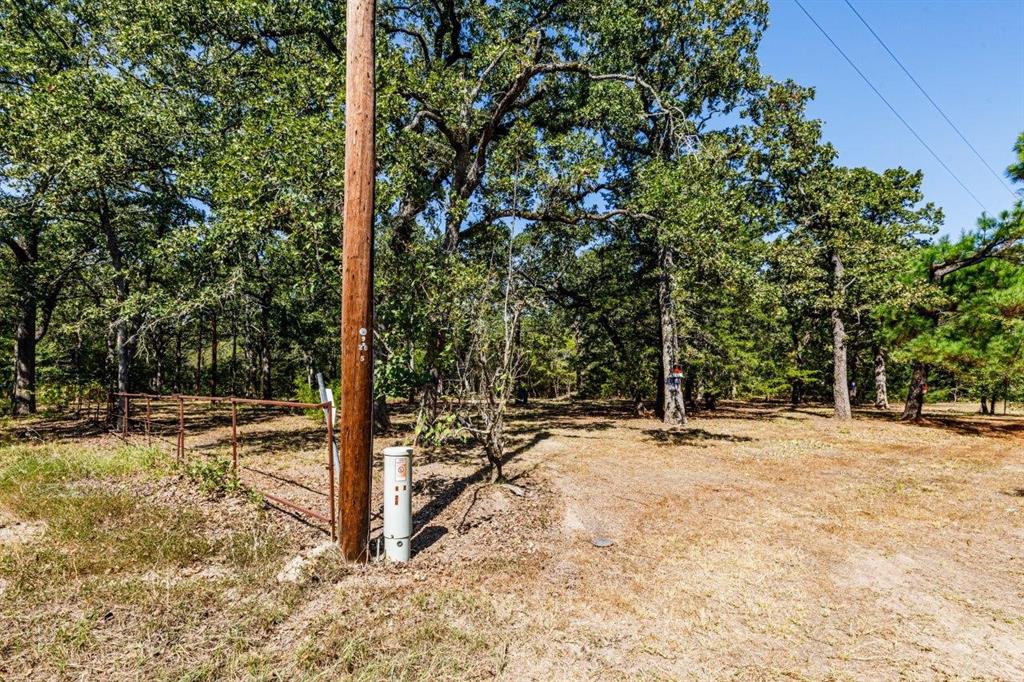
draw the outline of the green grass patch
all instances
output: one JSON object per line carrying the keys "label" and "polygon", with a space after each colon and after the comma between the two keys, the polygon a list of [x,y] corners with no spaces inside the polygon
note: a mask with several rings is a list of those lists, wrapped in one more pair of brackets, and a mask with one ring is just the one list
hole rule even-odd
{"label": "green grass patch", "polygon": [[43,445],[17,445],[0,448],[0,495],[8,494],[17,487],[34,484],[55,483],[66,483],[88,478],[110,478],[146,470],[157,475],[168,472],[173,463],[156,448],[124,446],[111,450],[70,445],[47,444]]}
{"label": "green grass patch", "polygon": [[[0,660],[16,661],[10,673],[53,678],[102,662],[112,669],[134,669],[140,677],[168,679],[216,679],[239,672],[239,667],[265,671],[267,663],[249,649],[290,614],[301,595],[276,585],[274,578],[290,545],[286,536],[259,511],[239,513],[237,504],[218,509],[219,502],[180,492],[175,487],[194,488],[194,483],[165,479],[180,472],[156,450],[126,447],[109,450],[77,446],[39,444],[0,448],[0,513],[6,521],[24,521],[37,527],[31,534],[0,546],[0,579],[4,582],[0,605]],[[216,491],[231,490],[226,467],[219,464],[185,473],[216,483]]]}
{"label": "green grass patch", "polygon": [[[253,566],[270,560],[281,552],[282,541],[260,525],[216,534],[216,540],[208,537],[205,518],[196,507],[158,503],[123,484],[126,477],[157,478],[174,470],[171,462],[157,450],[124,446],[112,451],[68,446],[19,446],[0,450],[0,505],[21,520],[46,524],[43,540],[13,547],[0,558],[0,574],[14,578],[14,583],[30,588],[43,588],[55,580],[84,575],[189,566],[220,553],[232,566]],[[206,492],[232,491],[234,480],[225,463],[209,459],[187,471]]]}

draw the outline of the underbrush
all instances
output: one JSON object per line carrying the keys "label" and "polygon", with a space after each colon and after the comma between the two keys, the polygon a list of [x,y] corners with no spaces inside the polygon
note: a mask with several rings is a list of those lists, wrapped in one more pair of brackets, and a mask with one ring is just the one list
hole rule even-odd
{"label": "underbrush", "polygon": [[240,492],[243,488],[231,468],[230,462],[224,459],[210,458],[201,458],[188,461],[183,467],[184,472],[190,479],[196,483],[201,491],[210,495],[219,495]]}

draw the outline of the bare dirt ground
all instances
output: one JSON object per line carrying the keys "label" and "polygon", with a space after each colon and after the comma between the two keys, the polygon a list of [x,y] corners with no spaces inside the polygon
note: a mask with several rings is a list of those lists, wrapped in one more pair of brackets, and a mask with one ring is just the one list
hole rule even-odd
{"label": "bare dirt ground", "polygon": [[[328,545],[324,526],[284,514],[239,491],[200,491],[199,484],[145,448],[125,448],[118,438],[55,419],[10,423],[0,454],[0,679],[37,679],[605,679],[1024,680],[1024,416],[978,416],[969,405],[928,406],[929,417],[917,426],[899,423],[896,414],[861,410],[853,423],[836,423],[825,409],[735,403],[696,416],[686,428],[670,430],[651,420],[628,418],[623,405],[543,403],[514,412],[508,472],[517,487],[490,485],[474,452],[416,453],[413,558],[408,565],[345,566]],[[252,413],[241,418],[243,482],[326,512],[326,452],[323,428],[307,416]],[[191,458],[230,455],[230,421],[197,412],[188,440]],[[377,451],[409,438],[402,432],[375,442]]]}

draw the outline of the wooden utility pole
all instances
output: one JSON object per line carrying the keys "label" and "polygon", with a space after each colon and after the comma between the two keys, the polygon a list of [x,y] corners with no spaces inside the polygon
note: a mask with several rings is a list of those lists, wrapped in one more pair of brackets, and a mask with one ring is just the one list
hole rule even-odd
{"label": "wooden utility pole", "polygon": [[375,174],[376,170],[375,147],[374,37],[375,11],[374,0],[347,0],[345,194],[344,203],[341,338],[340,452],[341,456],[340,503],[340,547],[345,558],[352,561],[366,560],[368,553],[372,443],[373,299],[373,231]]}

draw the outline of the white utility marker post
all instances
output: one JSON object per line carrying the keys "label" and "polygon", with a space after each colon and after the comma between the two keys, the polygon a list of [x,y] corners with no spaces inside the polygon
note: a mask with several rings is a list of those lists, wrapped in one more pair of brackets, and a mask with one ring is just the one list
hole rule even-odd
{"label": "white utility marker post", "polygon": [[[336,439],[338,411],[336,407],[332,390],[326,386],[322,373],[318,373],[317,377],[320,399],[321,403],[330,403],[331,407],[330,412],[333,421],[332,426],[333,432],[335,436],[331,444],[333,454],[335,470],[336,474],[341,471],[338,446]],[[325,421],[328,417],[328,410],[323,407]]]}
{"label": "white utility marker post", "polygon": [[393,562],[404,562],[410,559],[410,543],[412,528],[411,501],[412,483],[412,447],[399,447],[384,448],[384,485],[383,533],[386,559]]}

